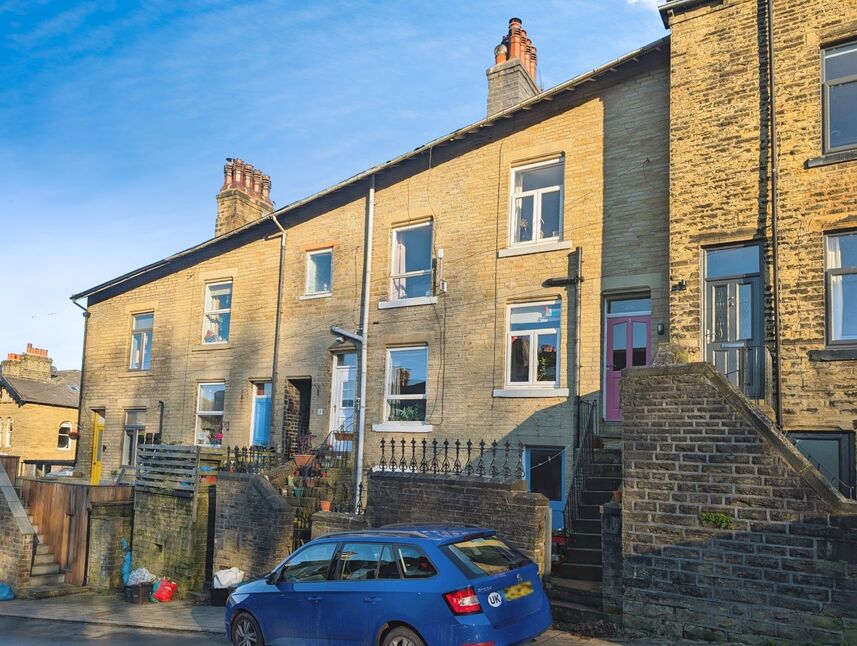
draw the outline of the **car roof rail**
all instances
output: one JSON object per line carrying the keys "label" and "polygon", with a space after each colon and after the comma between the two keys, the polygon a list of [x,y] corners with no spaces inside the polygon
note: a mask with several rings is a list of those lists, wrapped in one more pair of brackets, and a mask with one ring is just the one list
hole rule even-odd
{"label": "car roof rail", "polygon": [[320,538],[326,538],[348,536],[370,536],[380,534],[388,536],[395,536],[417,538],[424,538],[428,537],[423,532],[417,531],[396,530],[383,527],[382,528],[361,530],[342,531],[332,532],[319,537]]}

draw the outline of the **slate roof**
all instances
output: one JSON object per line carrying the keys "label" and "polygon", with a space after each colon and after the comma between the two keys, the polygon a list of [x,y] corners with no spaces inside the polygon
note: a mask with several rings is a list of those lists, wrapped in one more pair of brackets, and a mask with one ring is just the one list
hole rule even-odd
{"label": "slate roof", "polygon": [[13,376],[0,375],[0,384],[8,390],[12,398],[20,404],[33,403],[72,408],[78,408],[80,396],[80,370],[62,370],[56,372],[50,382],[29,379]]}

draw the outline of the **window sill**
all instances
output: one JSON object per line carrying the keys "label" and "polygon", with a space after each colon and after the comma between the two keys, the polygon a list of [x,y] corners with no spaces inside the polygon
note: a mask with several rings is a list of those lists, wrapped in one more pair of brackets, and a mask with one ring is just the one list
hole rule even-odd
{"label": "window sill", "polygon": [[829,348],[822,350],[809,350],[808,355],[810,361],[828,362],[833,361],[857,361],[857,348],[853,347],[842,347],[840,348]]}
{"label": "window sill", "polygon": [[223,350],[232,349],[232,345],[226,341],[225,343],[221,343],[201,344],[192,348],[191,351],[196,352]]}
{"label": "window sill", "polygon": [[505,389],[494,389],[492,395],[496,398],[545,398],[568,397],[570,392],[568,388],[509,388]]}
{"label": "window sill", "polygon": [[148,370],[141,370],[129,369],[125,371],[126,372],[119,375],[117,375],[121,378],[138,378],[148,376],[151,374],[151,368]]}
{"label": "window sill", "polygon": [[431,296],[429,297],[418,297],[399,300],[384,301],[378,302],[378,309],[389,309],[414,306],[429,305],[437,304],[437,296]]}
{"label": "window sill", "polygon": [[312,300],[326,298],[330,298],[332,295],[331,291],[326,293],[312,294],[307,294],[299,296],[299,300],[303,301],[308,300]]}
{"label": "window sill", "polygon": [[805,163],[805,168],[808,169],[822,167],[839,163],[853,161],[857,161],[857,149],[829,153],[809,159]]}
{"label": "window sill", "polygon": [[549,242],[521,245],[498,250],[497,254],[498,258],[511,257],[530,254],[564,250],[568,250],[572,248],[572,243],[569,241],[553,241]]}
{"label": "window sill", "polygon": [[413,432],[420,433],[433,432],[433,425],[421,422],[386,422],[371,425],[374,432],[404,432],[408,433]]}

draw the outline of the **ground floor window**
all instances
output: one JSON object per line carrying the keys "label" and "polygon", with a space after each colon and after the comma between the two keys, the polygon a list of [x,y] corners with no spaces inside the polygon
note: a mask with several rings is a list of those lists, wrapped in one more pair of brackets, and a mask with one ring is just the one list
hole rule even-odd
{"label": "ground floor window", "polygon": [[225,383],[200,383],[198,387],[196,426],[196,444],[206,446],[220,446],[222,442],[224,426],[223,419],[224,415]]}
{"label": "ground floor window", "polygon": [[147,432],[144,421],[145,409],[131,409],[125,411],[125,417],[123,447],[122,464],[126,466],[136,466],[137,462],[137,455],[139,447],[143,445],[160,444],[160,434],[152,431]]}
{"label": "ground floor window", "polygon": [[387,349],[387,374],[385,394],[385,421],[398,422],[424,422],[427,415],[427,387],[428,347],[416,347]]}
{"label": "ground floor window", "polygon": [[795,445],[816,467],[845,496],[853,499],[857,499],[855,464],[855,434],[846,432],[800,432],[788,434]]}
{"label": "ground floor window", "polygon": [[561,302],[556,300],[547,302],[513,305],[509,307],[507,341],[507,368],[506,381],[508,386],[533,386],[554,388],[559,386],[559,346],[561,319]]}

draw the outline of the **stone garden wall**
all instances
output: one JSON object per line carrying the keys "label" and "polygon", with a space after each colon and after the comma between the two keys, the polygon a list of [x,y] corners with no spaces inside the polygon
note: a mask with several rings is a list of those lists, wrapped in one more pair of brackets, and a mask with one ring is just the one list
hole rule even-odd
{"label": "stone garden wall", "polygon": [[35,531],[4,468],[0,464],[0,582],[10,585],[16,593],[29,582],[35,538]]}
{"label": "stone garden wall", "polygon": [[857,644],[857,504],[840,496],[772,423],[707,364],[627,369],[622,380],[624,427],[622,542],[624,558],[624,626],[629,632],[654,634],[671,642],[683,638],[766,644],[808,643],[829,644]]}
{"label": "stone garden wall", "polygon": [[124,552],[120,546],[123,538],[131,545],[134,507],[133,501],[122,502],[93,502],[89,516],[90,527],[87,584],[95,590],[121,589],[123,585],[121,570]]}

